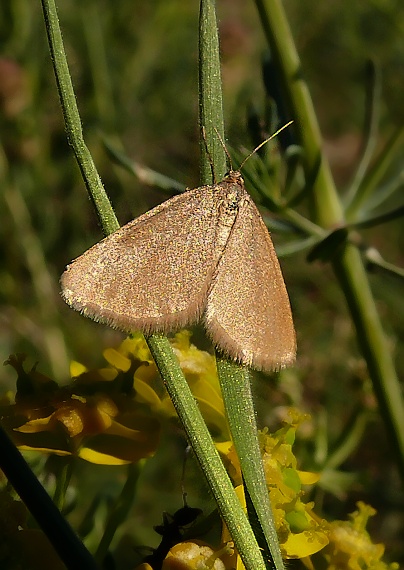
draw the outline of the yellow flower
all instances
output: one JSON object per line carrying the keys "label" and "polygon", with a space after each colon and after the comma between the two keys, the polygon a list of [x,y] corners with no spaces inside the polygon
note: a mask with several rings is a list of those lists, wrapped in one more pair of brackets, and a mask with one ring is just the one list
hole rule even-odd
{"label": "yellow flower", "polygon": [[328,570],[338,570],[341,568],[348,570],[398,570],[399,566],[395,563],[387,565],[381,560],[384,553],[385,548],[383,544],[374,544],[366,530],[368,519],[377,513],[371,506],[367,505],[362,502],[357,503],[358,510],[354,512],[350,515],[350,521],[335,521],[330,523],[330,543],[325,552],[327,561],[329,562]]}
{"label": "yellow flower", "polygon": [[[298,471],[297,466],[297,460],[293,453],[292,448],[295,438],[296,429],[307,417],[292,409],[289,413],[290,420],[284,422],[284,426],[272,435],[265,428],[260,435],[260,439],[264,468],[270,499],[282,552],[285,558],[304,558],[321,550],[328,544],[328,529],[327,524],[312,513],[313,504],[302,502],[302,484],[312,484],[318,481],[319,475],[313,473]],[[237,457],[232,444],[227,442],[217,445],[218,449],[225,457],[226,467],[236,485],[240,485],[238,489],[242,504],[246,506],[241,483],[241,475]],[[228,540],[230,536],[226,534],[221,537],[223,541]]]}
{"label": "yellow flower", "polygon": [[[158,442],[162,420],[176,417],[176,413],[161,380],[157,369],[142,335],[136,334],[122,342],[118,349],[108,348],[103,352],[108,366],[95,370],[89,370],[83,365],[75,361],[71,363],[71,375],[73,382],[61,388],[51,379],[39,373],[34,366],[28,373],[23,368],[24,356],[11,356],[7,362],[17,370],[17,390],[14,406],[7,402],[0,408],[4,426],[18,447],[25,450],[34,450],[61,455],[75,455],[94,463],[116,465],[137,461],[154,453]],[[172,339],[173,348],[205,418],[213,434],[219,439],[228,439],[227,426],[216,372],[214,356],[200,350],[190,343],[190,333],[184,330]]]}
{"label": "yellow flower", "polygon": [[178,543],[171,548],[162,565],[162,570],[225,570],[230,567],[225,565],[221,557],[228,553],[228,547],[226,546],[218,551],[214,551],[208,544],[195,540]]}
{"label": "yellow flower", "polygon": [[[197,400],[202,413],[212,433],[218,439],[224,439],[228,437],[227,424],[217,376],[215,358],[210,354],[195,347],[190,341],[191,332],[185,330],[178,333],[170,340],[183,372]],[[136,401],[147,406],[157,416],[163,418],[176,418],[176,412],[168,395],[163,386],[157,369],[142,335],[136,333],[134,336],[125,340],[117,350],[111,349],[104,350],[104,357],[119,371],[128,372],[133,361],[138,363],[133,373],[133,384]]]}
{"label": "yellow flower", "polygon": [[16,403],[2,408],[3,424],[17,446],[24,450],[34,450],[61,455],[75,455],[94,463],[116,465],[134,462],[153,454],[158,444],[160,428],[159,421],[144,412],[142,408],[131,396],[133,389],[130,382],[116,373],[106,380],[103,370],[90,372],[84,369],[69,386],[60,387],[50,379],[38,373],[35,368],[26,373],[22,365],[24,356],[11,357],[8,362],[18,371]]}

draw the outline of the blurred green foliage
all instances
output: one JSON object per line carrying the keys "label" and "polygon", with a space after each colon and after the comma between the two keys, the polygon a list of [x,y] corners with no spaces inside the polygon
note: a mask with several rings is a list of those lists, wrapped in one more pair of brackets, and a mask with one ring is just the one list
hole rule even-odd
{"label": "blurred green foliage", "polygon": [[[1,183],[0,344],[0,361],[17,352],[26,352],[32,361],[40,360],[42,370],[62,382],[67,382],[70,357],[92,366],[102,363],[102,348],[119,344],[122,335],[85,319],[67,308],[59,296],[58,277],[67,263],[101,237],[77,167],[67,143],[51,65],[40,3],[21,0],[3,0],[0,6],[0,179]],[[102,145],[105,136],[130,157],[191,187],[198,184],[197,76],[197,2],[121,0],[113,4],[104,0],[63,0],[58,8],[69,62],[84,127],[85,138],[122,224],[162,200],[162,195],[110,162]],[[382,70],[381,141],[386,139],[393,126],[403,123],[404,57],[404,4],[398,0],[352,1],[348,3],[287,0],[286,6],[325,138],[325,147],[342,190],[353,174],[360,146],[365,100],[365,71],[367,59],[373,58]],[[314,468],[343,435],[347,425],[355,419],[358,408],[376,409],[365,367],[356,347],[352,325],[330,268],[319,263],[307,264],[304,252],[281,261],[294,311],[299,351],[297,370],[285,371],[280,380],[260,379],[256,389],[263,426],[277,422],[273,410],[291,401],[314,415],[318,432],[301,439],[302,460],[306,468]],[[387,544],[388,558],[404,561],[400,534],[404,528],[403,497],[382,426],[375,413],[354,451],[343,463],[341,471],[349,477],[349,495],[341,484],[337,496],[325,492],[315,500],[329,516],[343,518],[359,498],[368,501],[380,512],[373,523],[377,538]],[[252,109],[264,118],[266,107],[261,68],[265,44],[253,3],[229,0],[218,3],[223,66],[224,98],[228,139],[231,147],[253,148],[246,121]],[[404,331],[402,281],[376,272],[371,280],[384,326],[394,351],[400,376],[404,375],[404,361],[398,357],[403,349]],[[404,235],[401,219],[362,233],[364,239],[382,252],[385,258],[403,267]],[[0,368],[1,391],[12,388],[15,380],[10,368]],[[92,491],[93,466],[80,466],[85,493]],[[155,460],[157,466],[173,462],[167,446]],[[167,486],[178,489],[181,467]],[[165,496],[155,510],[172,509]],[[401,172],[402,164],[395,164],[389,176]],[[117,485],[108,471],[111,489]]]}

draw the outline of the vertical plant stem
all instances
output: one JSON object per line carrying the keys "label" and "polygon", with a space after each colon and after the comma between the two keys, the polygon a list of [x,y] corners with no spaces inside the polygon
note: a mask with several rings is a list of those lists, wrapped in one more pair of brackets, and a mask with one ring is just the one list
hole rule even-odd
{"label": "vertical plant stem", "polygon": [[368,278],[359,251],[355,246],[348,244],[345,248],[343,253],[333,261],[334,270],[346,298],[356,330],[359,345],[366,361],[381,414],[402,476],[404,479],[404,409],[402,392],[388,345],[381,326],[380,319],[369,284]]}
{"label": "vertical plant stem", "polygon": [[[219,457],[213,442],[167,338],[160,335],[150,335],[146,340],[178,414],[184,425],[188,437],[217,502],[222,515],[231,533],[248,570],[265,570],[265,565],[254,535],[224,467]],[[79,149],[80,153],[76,153],[77,160],[81,160],[81,152],[83,148],[80,120],[67,65],[57,18],[55,6],[53,0],[42,0],[46,17],[48,32],[60,96],[69,135],[74,149]],[[81,169],[88,190],[94,198],[94,203],[106,235],[117,228],[117,222],[92,160]]]}
{"label": "vertical plant stem", "polygon": [[106,236],[119,228],[119,224],[107,195],[105,191],[89,150],[84,141],[81,122],[76,100],[65,54],[63,42],[54,0],[42,0],[42,4],[49,44],[56,79],[64,117],[68,142],[72,147],[89,195],[92,200],[101,225]]}
{"label": "vertical plant stem", "polygon": [[[179,368],[178,362],[173,354],[167,338],[154,335],[149,341],[149,347],[162,375],[168,392],[172,400],[176,410],[186,430],[187,435],[217,503],[221,514],[229,530],[246,568],[250,570],[262,570],[266,568],[259,548],[248,520],[222,462],[213,444],[211,437],[187,383]],[[164,360],[160,355],[166,351]]]}
{"label": "vertical plant stem", "polygon": [[307,180],[312,184],[308,194],[312,207],[315,220],[319,220],[326,227],[330,227],[343,220],[343,210],[335,190],[334,183],[328,162],[321,150],[321,134],[308,88],[303,78],[301,64],[285,14],[281,0],[255,0],[263,29],[279,74],[280,87],[286,100],[285,107],[290,109],[292,116],[287,118],[293,119],[299,141],[304,150],[303,156]]}
{"label": "vertical plant stem", "polygon": [[[239,459],[245,485],[254,509],[256,517],[255,523],[259,525],[261,532],[256,535],[264,554],[264,559],[268,561],[269,565],[272,569],[271,560],[277,570],[284,567],[267,486],[258,437],[254,406],[251,388],[251,372],[246,368],[222,358],[218,358],[217,362],[223,398],[230,430]],[[261,538],[262,533],[265,538],[264,543]]]}
{"label": "vertical plant stem", "polygon": [[[204,130],[200,139],[201,173],[201,184],[208,184],[212,183],[212,176],[210,160],[212,161],[215,169],[215,176],[220,180],[226,172],[226,155],[217,133],[225,141],[221,79],[219,51],[219,43],[214,0],[203,0],[200,4],[199,27],[199,116],[200,128]],[[206,146],[209,150],[209,157],[206,150]]]}
{"label": "vertical plant stem", "polygon": [[[217,355],[217,367],[230,430],[240,462],[246,487],[255,511],[258,526],[256,538],[261,538],[264,534],[263,551],[264,562],[268,567],[272,558],[277,570],[284,568],[268,493],[258,439],[253,401],[250,386],[250,376],[247,369],[225,359]],[[226,171],[226,155],[217,133],[224,139],[224,126],[219,45],[215,9],[215,3],[211,0],[201,0],[199,32],[199,93],[200,123],[205,129],[204,140],[201,136],[201,184],[211,183],[211,159],[217,177],[222,178]],[[256,543],[251,545],[254,549],[246,553],[249,558],[257,547]],[[206,145],[209,150],[209,157],[206,151]],[[240,552],[245,563],[244,554]]]}
{"label": "vertical plant stem", "polygon": [[[309,181],[316,174],[311,190],[308,195],[314,206],[314,221],[324,227],[339,225],[342,219],[342,208],[328,164],[321,150],[321,138],[311,99],[307,87],[302,78],[301,66],[283,8],[281,0],[255,0],[267,40],[280,73],[284,94],[289,104],[294,120],[298,126],[298,136],[306,158],[306,177]],[[359,345],[366,361],[380,409],[396,459],[399,470],[404,479],[404,404],[400,386],[391,355],[381,324],[364,266],[359,251],[354,245],[349,244],[336,253],[332,261],[333,268],[345,296],[356,330]]]}

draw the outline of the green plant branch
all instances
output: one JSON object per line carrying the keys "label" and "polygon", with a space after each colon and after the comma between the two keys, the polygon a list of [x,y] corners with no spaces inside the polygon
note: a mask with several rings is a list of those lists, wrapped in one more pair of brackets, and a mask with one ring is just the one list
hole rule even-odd
{"label": "green plant branch", "polygon": [[[255,0],[266,37],[282,79],[282,87],[294,120],[298,127],[298,135],[305,157],[306,179],[313,175],[313,168],[317,167],[317,174],[311,191],[308,195],[314,206],[314,221],[323,227],[338,226],[342,220],[342,207],[326,159],[322,156],[320,133],[308,89],[302,78],[301,66],[280,0]],[[359,250],[353,245],[349,243],[334,255],[332,263],[336,275],[346,299],[356,330],[359,345],[366,361],[380,409],[401,474],[404,479],[404,406],[400,386],[389,349],[376,308]],[[404,129],[400,127],[391,139],[389,145],[391,154],[402,141]],[[373,178],[380,175],[380,166]]]}
{"label": "green plant branch", "polygon": [[360,254],[356,246],[348,243],[342,254],[335,257],[333,265],[337,278],[345,295],[357,333],[358,342],[366,361],[381,414],[384,420],[393,450],[396,454],[396,460],[404,478],[404,411],[402,393],[388,346],[382,330],[380,320]]}
{"label": "green plant branch", "polygon": [[[252,563],[253,557],[260,558],[268,569],[274,561],[276,570],[280,570],[284,568],[267,487],[257,432],[255,413],[250,384],[251,378],[248,369],[217,355],[216,359],[219,378],[228,421],[232,437],[239,459],[247,491],[251,499],[255,516],[249,521],[256,530],[255,540],[251,540],[248,551],[240,551],[238,540],[225,517],[225,521],[230,531],[246,567],[257,569],[256,565]],[[213,162],[215,174],[220,180],[226,173],[226,154],[217,133],[224,139],[223,132],[224,126],[219,45],[214,0],[201,0],[200,18],[199,67],[199,94],[200,124],[205,130],[201,139],[201,184],[208,184],[212,183],[211,162]],[[233,528],[244,524],[245,517],[237,521],[232,513]],[[262,556],[257,544],[258,539],[263,550]],[[264,534],[264,542],[260,539]],[[205,151],[207,146],[209,154]]]}
{"label": "green plant branch", "polygon": [[[259,529],[256,536],[267,563],[273,561],[276,569],[283,569],[284,567],[267,486],[258,437],[255,411],[251,389],[252,378],[250,370],[226,359],[219,357],[217,363],[222,393],[229,427],[239,459],[245,487],[250,498],[254,509]],[[261,538],[261,533],[265,539],[264,543]],[[270,569],[273,566],[267,564]]]}
{"label": "green plant branch", "polygon": [[[172,400],[178,415],[183,424],[190,442],[217,503],[221,514],[240,554],[247,570],[262,570],[266,568],[261,553],[250,525],[228,475],[212,441],[211,437],[187,383],[183,375],[177,375],[178,362],[174,356],[168,341],[165,337],[154,335],[149,341],[149,347],[165,382],[166,388]],[[165,353],[164,359],[160,356]]]}
{"label": "green plant branch", "polygon": [[[183,424],[189,439],[218,504],[220,510],[248,570],[263,570],[265,566],[253,533],[240,503],[234,491],[232,484],[222,463],[195,401],[167,338],[160,335],[150,335],[146,340],[178,414]],[[75,151],[77,161],[82,159],[81,152],[85,146],[82,140],[81,124],[65,56],[54,3],[53,0],[43,0],[49,37],[59,92],[69,135],[73,149],[79,149],[80,153]],[[92,160],[88,160],[81,169],[88,191],[93,197],[93,201],[106,234],[116,229],[117,222]]]}
{"label": "green plant branch", "polygon": [[316,237],[320,239],[324,237],[325,233],[324,229],[296,211],[291,208],[287,208],[282,211],[283,218],[293,223],[295,226],[297,228],[308,236]]}
{"label": "green plant branch", "polygon": [[103,140],[104,147],[110,159],[136,177],[142,183],[150,186],[157,187],[170,197],[175,193],[183,193],[186,189],[186,185],[179,182],[131,159],[117,148],[111,141],[104,137]]}
{"label": "green plant branch", "polygon": [[384,271],[389,274],[404,280],[404,269],[386,261],[382,257],[378,250],[369,246],[363,253],[366,262]]}
{"label": "green plant branch", "polygon": [[312,181],[312,187],[306,191],[312,207],[314,220],[321,220],[321,224],[328,228],[343,220],[343,211],[334,187],[334,183],[328,162],[321,152],[321,136],[314,109],[307,86],[303,79],[301,65],[283,9],[282,2],[278,0],[255,0],[260,17],[262,26],[274,60],[280,73],[279,77],[281,90],[286,100],[285,107],[290,110],[292,116],[287,119],[293,119],[296,133],[303,150],[302,162],[306,173],[306,179]]}
{"label": "green plant branch", "polygon": [[105,235],[109,234],[119,228],[119,224],[104,188],[88,148],[85,143],[83,136],[82,126],[66,57],[55,4],[54,0],[42,0],[42,4],[49,45],[59,94],[64,117],[68,142],[72,147],[89,195],[92,200],[94,207]]}
{"label": "green plant branch", "polygon": [[[219,53],[219,40],[217,30],[214,0],[202,0],[200,4],[199,25],[199,121],[201,130],[200,145],[201,167],[201,184],[208,184],[212,183],[211,160],[215,169],[215,176],[220,180],[227,171],[226,156],[218,135],[218,133],[223,141],[225,140],[220,66]],[[206,146],[209,150],[209,157],[207,151]],[[204,132],[202,137],[202,128]]]}

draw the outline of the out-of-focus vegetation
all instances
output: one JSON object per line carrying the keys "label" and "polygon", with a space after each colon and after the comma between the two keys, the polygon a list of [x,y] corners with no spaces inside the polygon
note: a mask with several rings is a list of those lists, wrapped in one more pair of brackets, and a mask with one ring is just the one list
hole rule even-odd
{"label": "out-of-focus vegetation", "polygon": [[[0,293],[1,297],[0,357],[3,362],[12,353],[25,352],[30,362],[40,361],[40,369],[62,384],[68,382],[70,358],[93,368],[102,364],[102,350],[120,343],[122,335],[89,321],[67,308],[59,296],[58,278],[66,264],[102,236],[66,138],[48,49],[40,1],[3,0],[0,7],[0,120],[1,238]],[[121,224],[162,200],[163,195],[112,163],[104,148],[105,139],[136,161],[193,187],[198,184],[197,73],[197,2],[138,1],[66,0],[58,6],[65,44],[87,140]],[[324,517],[344,519],[361,499],[378,510],[370,525],[375,539],[386,544],[388,560],[404,561],[402,541],[404,497],[385,432],[377,411],[366,369],[355,342],[355,335],[339,289],[327,265],[306,262],[306,252],[284,258],[281,262],[292,303],[298,339],[297,368],[286,371],[277,379],[258,378],[256,390],[262,425],[276,426],[284,406],[292,404],[313,415],[312,427],[296,441],[301,468],[315,471],[331,455],[359,412],[365,410],[370,420],[355,436],[350,452],[331,470],[314,498]],[[342,192],[353,175],[361,143],[366,91],[365,71],[368,58],[374,59],[381,73],[380,144],[387,138],[393,127],[403,123],[404,61],[404,5],[399,0],[343,3],[288,0],[286,6],[325,138],[325,147]],[[229,146],[250,150],[254,144],[248,130],[248,115],[265,116],[266,106],[261,67],[266,48],[253,2],[229,0],[218,3],[223,68],[224,100]],[[160,522],[161,510],[175,511],[181,504],[180,486],[182,454],[167,436],[161,452],[149,463],[131,518],[138,544],[156,544],[151,526]],[[401,378],[403,374],[404,305],[401,280],[376,271],[370,279]],[[78,462],[71,491],[84,513],[98,489],[106,488],[103,510],[123,483],[123,468],[94,466]],[[390,262],[403,266],[404,234],[401,219],[361,233],[365,243],[376,247]],[[14,389],[15,375],[10,367],[0,368],[0,390]],[[394,177],[403,169],[399,160],[387,175]],[[73,523],[80,520],[80,508],[72,513]],[[188,480],[199,479],[190,466]],[[156,493],[163,476],[165,488]],[[273,232],[275,245],[283,240]],[[96,523],[91,540],[97,541]],[[203,505],[203,496],[194,500]]]}

